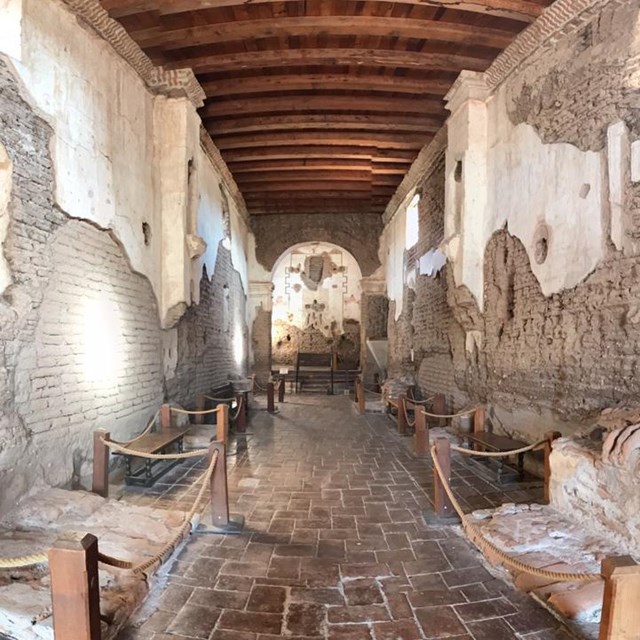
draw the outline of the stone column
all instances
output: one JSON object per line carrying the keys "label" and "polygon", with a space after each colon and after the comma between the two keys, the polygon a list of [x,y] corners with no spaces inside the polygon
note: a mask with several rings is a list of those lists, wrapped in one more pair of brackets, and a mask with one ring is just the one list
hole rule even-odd
{"label": "stone column", "polygon": [[257,375],[259,381],[264,384],[270,373],[271,367],[271,339],[272,317],[272,296],[273,286],[271,281],[251,281],[249,283],[249,323],[251,334],[251,352],[250,356],[253,370]]}
{"label": "stone column", "polygon": [[[386,293],[386,284],[384,279],[372,276],[361,279],[362,296],[361,301],[361,342],[360,365],[362,372],[362,378],[369,386],[373,381],[374,374],[379,372],[380,368],[386,369],[387,365],[386,350],[387,334],[388,300]],[[379,366],[367,345],[368,339],[376,342],[376,352],[382,361]]]}
{"label": "stone column", "polygon": [[452,264],[456,284],[466,284],[475,296],[478,303],[482,309],[483,275],[483,255],[487,233],[488,168],[487,153],[488,120],[487,105],[489,90],[486,85],[484,74],[478,72],[462,71],[446,96],[446,108],[452,113],[446,123],[448,137],[445,166],[445,250]]}

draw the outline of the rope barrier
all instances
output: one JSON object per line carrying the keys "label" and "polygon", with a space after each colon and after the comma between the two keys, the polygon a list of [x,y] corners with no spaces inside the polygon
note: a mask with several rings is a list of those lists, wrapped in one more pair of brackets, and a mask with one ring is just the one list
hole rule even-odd
{"label": "rope barrier", "polygon": [[[178,541],[182,539],[187,527],[191,527],[191,521],[201,502],[205,491],[218,459],[220,452],[216,451],[207,469],[193,486],[197,486],[198,483],[202,482],[199,492],[190,511],[187,515],[183,524],[175,536],[153,557],[135,565],[131,562],[119,559],[103,554],[99,554],[99,560],[105,564],[127,570],[131,570],[135,573],[143,573],[166,555],[170,551],[174,549]],[[48,557],[46,553],[39,553],[23,556],[0,558],[0,569],[15,569],[48,564]]]}
{"label": "rope barrier", "polygon": [[413,423],[409,418],[407,410],[406,403],[407,402],[401,402],[406,422],[407,423],[409,427],[415,427],[417,419],[414,417]]}
{"label": "rope barrier", "polygon": [[202,396],[206,399],[216,402],[230,402],[236,399],[234,397],[218,398],[209,396],[207,395]]}
{"label": "rope barrier", "polygon": [[34,554],[21,556],[0,558],[0,569],[12,569],[25,568],[37,565],[46,564],[48,563],[48,556],[44,553]]}
{"label": "rope barrier", "polygon": [[436,446],[433,444],[430,451],[434,466],[444,489],[456,512],[460,518],[465,531],[471,540],[483,553],[488,550],[503,561],[505,565],[531,575],[559,582],[589,582],[601,579],[601,575],[596,573],[564,572],[553,571],[534,567],[514,558],[499,548],[485,537],[477,526],[469,520],[469,516],[465,514],[453,492],[438,460],[436,453]]}
{"label": "rope barrier", "polygon": [[454,418],[474,413],[479,407],[477,406],[467,410],[466,410],[453,414],[436,414],[424,411],[421,412],[428,417],[439,418]]}
{"label": "rope barrier", "polygon": [[267,391],[267,388],[262,386],[258,384],[255,374],[251,376],[251,378],[253,383],[257,389],[263,391]]}
{"label": "rope barrier", "polygon": [[435,396],[430,396],[429,398],[422,400],[417,400],[412,397],[407,397],[408,401],[413,404],[416,405],[425,405],[431,402],[435,399]]}
{"label": "rope barrier", "polygon": [[371,389],[369,389],[363,385],[362,384],[362,388],[363,388],[365,392],[379,396],[383,397],[381,396],[385,395],[381,392],[376,391]]}
{"label": "rope barrier", "polygon": [[190,415],[203,415],[215,413],[219,411],[219,407],[214,408],[212,409],[196,411],[185,410],[177,407],[170,407],[171,411],[175,413]]}
{"label": "rope barrier", "polygon": [[183,459],[201,457],[208,454],[208,449],[200,449],[192,451],[170,454],[157,454],[144,452],[126,447],[102,437],[100,439],[103,444],[117,452],[132,456],[150,459],[168,460]]}
{"label": "rope barrier", "polygon": [[164,545],[161,550],[152,557],[134,565],[131,561],[126,561],[103,554],[99,554],[99,560],[104,564],[131,571],[136,574],[142,574],[157,563],[162,564],[162,559],[166,557],[169,553],[174,551],[179,541],[183,539],[188,529],[190,530],[192,525],[191,521],[198,509],[218,460],[219,452],[215,451],[213,456],[207,469],[194,484],[202,483],[200,489],[190,510],[186,516],[183,524],[178,531],[169,542]]}
{"label": "rope barrier", "polygon": [[451,450],[465,455],[491,457],[505,457],[522,453],[544,447],[546,440],[541,440],[531,445],[508,451],[477,451],[454,445],[450,445]]}
{"label": "rope barrier", "polygon": [[130,440],[124,441],[118,441],[118,444],[125,446],[129,445],[139,440],[143,437],[150,432],[154,425],[160,414],[160,410],[158,410],[153,417],[149,422],[143,432],[134,438]]}
{"label": "rope barrier", "polygon": [[243,406],[244,401],[244,397],[245,396],[241,395],[237,407],[235,414],[230,417],[231,421],[235,422],[238,417],[239,416]]}

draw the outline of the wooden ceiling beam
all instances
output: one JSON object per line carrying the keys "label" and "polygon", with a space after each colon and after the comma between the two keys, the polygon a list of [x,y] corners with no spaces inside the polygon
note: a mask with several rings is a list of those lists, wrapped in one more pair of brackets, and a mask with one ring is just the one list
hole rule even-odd
{"label": "wooden ceiling beam", "polygon": [[442,124],[442,119],[437,117],[421,116],[407,116],[391,119],[385,115],[325,114],[315,114],[297,115],[266,116],[250,116],[239,118],[226,118],[204,119],[204,123],[212,136],[234,133],[244,133],[281,130],[296,131],[321,128],[325,130],[394,131],[417,132],[436,132]]}
{"label": "wooden ceiling beam", "polygon": [[304,172],[308,174],[317,171],[338,171],[345,175],[352,172],[366,172],[372,175],[402,175],[406,173],[410,165],[410,161],[378,165],[367,159],[359,161],[355,160],[307,159],[289,160],[244,162],[238,163],[228,163],[229,168],[236,177],[246,174],[274,171],[283,172],[287,175],[291,172]]}
{"label": "wooden ceiling beam", "polygon": [[384,175],[374,174],[370,171],[363,170],[355,171],[344,171],[340,169],[314,170],[291,170],[284,172],[271,169],[272,170],[266,170],[261,173],[239,173],[236,177],[236,182],[240,185],[269,182],[298,181],[320,180],[343,181],[364,181],[373,184],[377,184],[398,185],[398,180],[397,176],[391,175]]}
{"label": "wooden ceiling beam", "polygon": [[336,36],[400,37],[489,47],[502,49],[509,45],[516,35],[516,31],[463,23],[398,17],[355,15],[307,15],[294,17],[279,16],[256,20],[238,20],[173,29],[171,18],[164,20],[159,26],[137,30],[129,27],[129,33],[143,49],[159,47],[168,50],[204,45],[271,38],[308,37],[318,33],[326,33]]}
{"label": "wooden ceiling beam", "polygon": [[445,94],[451,86],[452,81],[448,79],[420,79],[397,76],[387,76],[371,75],[357,76],[345,74],[284,74],[275,76],[246,77],[235,79],[215,80],[205,81],[200,84],[208,96],[245,95],[255,93],[265,93],[283,91],[308,91],[317,90],[380,91],[415,94]]}
{"label": "wooden ceiling beam", "polygon": [[229,150],[224,153],[224,160],[229,163],[262,160],[287,160],[297,157],[301,159],[317,158],[332,159],[350,159],[361,160],[366,159],[378,162],[396,162],[413,161],[417,155],[414,151],[404,150],[390,150],[353,146],[328,146],[319,145],[315,146],[287,146],[258,149],[245,149]]}
{"label": "wooden ceiling beam", "polygon": [[274,49],[236,53],[220,53],[216,54],[188,51],[180,52],[178,60],[165,59],[162,64],[168,69],[192,68],[196,73],[207,73],[249,68],[259,69],[292,66],[313,66],[324,65],[337,66],[362,65],[395,68],[407,68],[430,70],[460,71],[464,69],[475,71],[485,71],[500,50],[492,50],[486,55],[464,55],[425,51],[410,51],[379,49],[345,48],[304,48],[302,49]]}
{"label": "wooden ceiling beam", "polygon": [[380,195],[388,192],[392,195],[396,188],[392,185],[373,186],[370,182],[352,181],[343,181],[338,184],[334,181],[328,180],[310,180],[297,182],[287,181],[285,178],[279,182],[272,182],[256,184],[247,184],[240,189],[244,196],[256,193],[264,193],[279,192],[286,193],[295,191],[300,192],[332,191],[351,192],[362,191],[372,193],[375,191]]}
{"label": "wooden ceiling beam", "polygon": [[414,134],[377,133],[373,132],[357,133],[347,133],[331,131],[312,131],[307,132],[285,133],[273,132],[219,136],[215,138],[216,146],[223,152],[228,149],[251,148],[268,146],[273,147],[285,145],[322,145],[337,146],[350,145],[391,149],[410,149],[418,151],[424,146],[426,140]]}
{"label": "wooden ceiling beam", "polygon": [[[450,8],[461,11],[506,17],[526,23],[532,22],[536,17],[540,15],[544,7],[536,3],[525,0],[462,0],[454,2],[450,0],[399,0],[396,4],[428,6]],[[216,7],[240,7],[245,8],[249,3],[245,0],[102,0],[102,6],[109,12],[111,16],[117,18],[147,11],[156,11],[161,17],[187,11],[194,11]],[[251,5],[281,3],[284,0],[251,0]],[[389,0],[367,0],[371,2],[386,2]]]}
{"label": "wooden ceiling beam", "polygon": [[271,112],[293,113],[311,111],[329,112],[338,111],[346,111],[350,114],[361,112],[384,112],[391,120],[397,114],[401,116],[405,114],[429,115],[446,117],[442,99],[421,97],[405,98],[375,96],[327,95],[296,95],[264,98],[229,100],[209,102],[199,111],[204,118],[244,114],[267,114]]}

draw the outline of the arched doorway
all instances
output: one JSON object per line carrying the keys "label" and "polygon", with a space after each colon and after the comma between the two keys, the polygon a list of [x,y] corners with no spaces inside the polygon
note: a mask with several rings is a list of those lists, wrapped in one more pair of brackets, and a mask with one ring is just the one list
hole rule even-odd
{"label": "arched doorway", "polygon": [[276,262],[272,271],[273,297],[271,343],[272,362],[275,367],[294,365],[298,352],[315,353],[336,353],[341,368],[358,369],[361,345],[361,273],[358,263],[350,253],[336,245],[324,242],[307,242],[290,247]]}

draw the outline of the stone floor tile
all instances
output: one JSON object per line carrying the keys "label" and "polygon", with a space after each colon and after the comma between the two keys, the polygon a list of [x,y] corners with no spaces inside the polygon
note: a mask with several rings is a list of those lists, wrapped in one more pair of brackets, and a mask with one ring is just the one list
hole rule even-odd
{"label": "stone floor tile", "polygon": [[344,583],[343,587],[346,600],[349,606],[358,605],[380,604],[384,602],[382,593],[378,584],[373,578],[366,579],[357,579],[348,581]]}
{"label": "stone floor tile", "polygon": [[193,587],[186,586],[175,584],[169,584],[166,588],[159,601],[158,608],[161,610],[173,612],[177,612],[183,607],[194,591]]}
{"label": "stone floor tile", "polygon": [[329,640],[373,640],[368,625],[358,624],[350,624],[348,625],[329,625],[327,639]]}
{"label": "stone floor tile", "polygon": [[328,622],[336,624],[355,623],[389,620],[389,616],[387,608],[381,605],[368,605],[364,606],[329,607],[328,611]]}
{"label": "stone floor tile", "polygon": [[496,617],[502,617],[515,612],[515,608],[505,597],[473,603],[455,605],[454,608],[457,614],[463,622],[473,621]]}
{"label": "stone floor tile", "polygon": [[466,624],[467,628],[474,640],[512,640],[514,636],[513,631],[507,623],[503,619],[497,618],[475,622],[470,622]]}
{"label": "stone floor tile", "polygon": [[252,590],[245,608],[249,611],[268,613],[283,613],[287,593],[284,587],[257,585]]}
{"label": "stone floor tile", "polygon": [[213,628],[220,615],[220,610],[213,608],[186,604],[180,611],[167,628],[167,633],[177,635],[182,634],[197,638],[209,638]]}
{"label": "stone floor tile", "polygon": [[373,623],[372,627],[373,633],[375,640],[420,640],[422,636],[416,622],[412,620]]}
{"label": "stone floor tile", "polygon": [[283,617],[279,614],[233,611],[223,611],[218,622],[218,628],[240,631],[247,631],[257,633],[264,633],[279,634],[281,631]]}
{"label": "stone floor tile", "polygon": [[232,591],[223,591],[216,589],[195,588],[189,600],[189,604],[220,609],[234,609],[243,610],[249,597],[246,592]]}
{"label": "stone floor tile", "polygon": [[290,598],[291,602],[304,602],[331,605],[344,605],[345,601],[344,597],[340,591],[336,588],[301,588],[293,587],[290,592]]}
{"label": "stone floor tile", "polygon": [[467,630],[463,625],[451,607],[429,607],[431,608],[416,609],[416,616],[423,630],[425,637],[429,639],[433,639],[448,638],[459,635],[464,635]]}
{"label": "stone floor tile", "polygon": [[311,603],[290,603],[287,612],[284,624],[285,631],[288,635],[311,636],[319,636],[323,634],[325,618],[325,608],[323,605]]}

